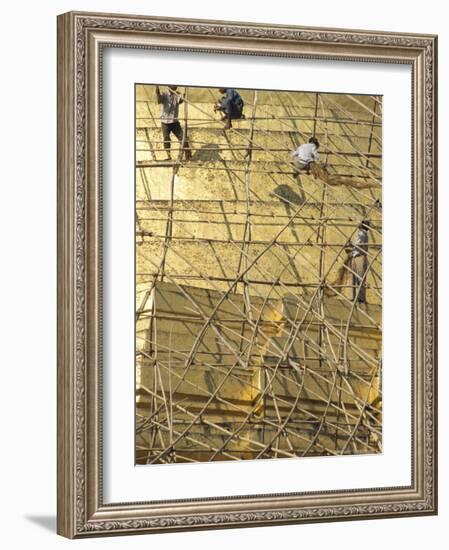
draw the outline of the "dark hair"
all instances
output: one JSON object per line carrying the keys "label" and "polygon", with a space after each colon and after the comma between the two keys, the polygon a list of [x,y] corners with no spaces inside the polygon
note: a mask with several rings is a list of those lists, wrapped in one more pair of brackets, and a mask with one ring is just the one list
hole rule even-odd
{"label": "dark hair", "polygon": [[360,223],[360,227],[368,230],[370,227],[370,221],[368,220],[364,220]]}
{"label": "dark hair", "polygon": [[320,145],[317,139],[315,138],[317,137],[312,137],[309,139],[309,143],[311,143],[315,144],[318,149]]}

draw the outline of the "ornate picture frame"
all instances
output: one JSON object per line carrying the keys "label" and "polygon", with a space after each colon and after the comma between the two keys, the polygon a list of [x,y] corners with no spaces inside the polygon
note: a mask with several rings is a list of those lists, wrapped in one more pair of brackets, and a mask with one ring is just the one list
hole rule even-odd
{"label": "ornate picture frame", "polygon": [[[427,35],[347,30],[105,14],[69,12],[58,17],[58,516],[57,533],[70,538],[202,529],[210,529],[312,522],[428,515],[437,514],[437,203],[437,36]],[[411,411],[412,441],[410,457],[412,481],[408,486],[384,487],[240,496],[218,496],[199,499],[153,500],[151,490],[146,502],[104,502],[103,394],[102,313],[103,304],[102,225],[102,58],[104,49],[110,47],[281,57],[289,58],[401,64],[411,67],[412,81],[412,257],[412,350],[405,350],[412,359]]]}

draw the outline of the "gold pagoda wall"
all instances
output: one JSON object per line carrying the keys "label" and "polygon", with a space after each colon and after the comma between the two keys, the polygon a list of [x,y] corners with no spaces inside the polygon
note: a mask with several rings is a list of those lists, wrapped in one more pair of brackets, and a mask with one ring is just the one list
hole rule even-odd
{"label": "gold pagoda wall", "polygon": [[[136,87],[136,462],[142,463],[249,459],[380,452],[382,439],[381,389],[381,295],[382,291],[381,144],[381,103],[379,98],[331,94],[239,91],[245,100],[245,120],[233,121],[233,129],[226,132],[211,108],[219,93],[214,89],[188,89],[186,105],[180,108],[180,121],[186,126],[194,157],[188,162],[177,162],[178,142],[172,135],[173,162],[165,162],[154,85]],[[366,303],[354,302],[350,283],[327,293],[346,257],[345,245],[354,238],[360,221],[370,220]],[[288,153],[315,134],[321,143],[321,159],[331,174],[340,177],[344,185],[330,185],[308,174],[295,177]]]}

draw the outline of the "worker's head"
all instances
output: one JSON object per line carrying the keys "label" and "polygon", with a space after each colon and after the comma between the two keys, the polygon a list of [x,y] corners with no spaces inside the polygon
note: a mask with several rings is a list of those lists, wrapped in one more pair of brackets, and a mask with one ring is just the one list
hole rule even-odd
{"label": "worker's head", "polygon": [[226,92],[226,88],[220,87],[219,90],[220,93],[225,94]]}
{"label": "worker's head", "polygon": [[370,228],[370,221],[368,220],[364,220],[360,223],[359,227],[360,229],[369,230]]}
{"label": "worker's head", "polygon": [[173,92],[176,92],[178,87],[177,85],[168,85],[169,90]]}
{"label": "worker's head", "polygon": [[320,145],[317,139],[315,138],[317,137],[312,137],[309,139],[309,143],[313,143],[318,149]]}

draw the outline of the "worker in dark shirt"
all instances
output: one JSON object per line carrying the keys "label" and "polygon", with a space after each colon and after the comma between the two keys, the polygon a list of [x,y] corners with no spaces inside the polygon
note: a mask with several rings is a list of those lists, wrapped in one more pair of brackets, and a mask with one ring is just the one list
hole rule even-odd
{"label": "worker in dark shirt", "polygon": [[214,107],[214,112],[219,111],[223,113],[222,121],[226,121],[224,129],[228,129],[232,128],[231,120],[244,118],[243,111],[244,103],[242,98],[236,90],[231,88],[219,88],[219,90],[223,95]]}
{"label": "worker in dark shirt", "polygon": [[359,225],[354,241],[349,241],[345,246],[345,251],[347,255],[343,265],[339,269],[336,280],[332,283],[331,287],[326,289],[325,295],[334,295],[333,287],[336,287],[341,293],[343,289],[348,276],[350,279],[350,286],[352,290],[352,300],[361,303],[366,303],[366,280],[368,269],[368,232],[370,228],[370,224],[369,220],[363,220]]}
{"label": "worker in dark shirt", "polygon": [[349,252],[351,259],[352,277],[353,299],[358,301],[360,303],[366,303],[366,276],[368,268],[368,232],[370,228],[370,223],[368,220],[364,220],[359,226],[355,239]]}

